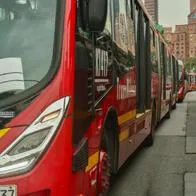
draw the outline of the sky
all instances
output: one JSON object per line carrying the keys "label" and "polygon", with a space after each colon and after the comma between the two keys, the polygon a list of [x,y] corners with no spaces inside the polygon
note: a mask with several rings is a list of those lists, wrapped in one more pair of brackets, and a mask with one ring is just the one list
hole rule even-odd
{"label": "sky", "polygon": [[159,23],[164,26],[171,26],[175,27],[176,24],[186,24],[187,22],[187,17],[190,11],[190,0],[158,0],[159,2]]}

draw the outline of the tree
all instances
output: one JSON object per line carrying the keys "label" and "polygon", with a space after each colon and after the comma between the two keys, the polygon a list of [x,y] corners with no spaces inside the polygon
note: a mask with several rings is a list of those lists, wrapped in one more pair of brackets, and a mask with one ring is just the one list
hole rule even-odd
{"label": "tree", "polygon": [[160,33],[161,34],[163,35],[164,33],[164,29],[162,25],[158,24],[156,24],[155,29],[156,27],[156,31],[157,29]]}
{"label": "tree", "polygon": [[189,58],[189,59],[185,65],[185,69],[189,72],[193,72],[196,73],[196,58]]}

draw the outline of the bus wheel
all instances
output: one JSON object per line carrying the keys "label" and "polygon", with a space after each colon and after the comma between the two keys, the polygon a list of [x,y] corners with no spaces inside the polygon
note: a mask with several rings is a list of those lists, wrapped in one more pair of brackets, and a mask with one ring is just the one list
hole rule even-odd
{"label": "bus wheel", "polygon": [[169,105],[169,110],[165,116],[167,119],[170,119],[171,115],[171,105]]}
{"label": "bus wheel", "polygon": [[101,146],[100,157],[99,166],[98,183],[98,196],[104,196],[108,195],[109,188],[110,186],[111,168],[111,163],[108,151],[108,147],[105,136],[104,138]]}
{"label": "bus wheel", "polygon": [[176,108],[176,101],[175,103],[172,107],[173,110],[177,109]]}

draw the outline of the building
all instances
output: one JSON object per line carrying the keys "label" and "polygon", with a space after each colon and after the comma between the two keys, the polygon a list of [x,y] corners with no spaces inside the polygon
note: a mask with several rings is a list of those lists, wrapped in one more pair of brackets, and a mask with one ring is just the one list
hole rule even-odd
{"label": "building", "polygon": [[176,25],[175,28],[175,32],[178,33],[184,32],[188,33],[188,25],[187,24],[183,24],[181,25]]}
{"label": "building", "polygon": [[164,28],[164,36],[166,40],[170,46],[173,50],[174,53],[177,58],[185,62],[188,60],[189,56],[189,32],[188,25],[176,25],[175,30],[176,31],[172,32],[171,27],[168,27]]}
{"label": "building", "polygon": [[190,0],[190,14],[188,16],[188,24],[196,23],[196,0]]}
{"label": "building", "polygon": [[194,11],[196,8],[196,0],[190,0],[190,13]]}
{"label": "building", "polygon": [[189,51],[189,57],[192,58],[196,57],[196,24],[190,24],[188,25],[189,31],[188,35]]}
{"label": "building", "polygon": [[164,36],[165,38],[172,48],[177,58],[180,59],[185,62],[190,58],[196,58],[196,0],[190,0],[190,13],[188,16],[188,24],[176,25],[175,28],[174,32],[172,32],[172,28],[170,27],[165,27],[164,30]]}
{"label": "building", "polygon": [[188,24],[196,23],[196,9],[192,11],[188,16]]}
{"label": "building", "polygon": [[184,60],[182,61],[186,62],[187,61],[189,56],[188,51],[187,33],[183,32],[179,33],[181,32],[177,33],[175,33],[174,36],[173,41],[174,39],[174,53],[176,57],[177,55],[178,59]]}
{"label": "building", "polygon": [[158,14],[158,0],[144,0],[144,4],[149,14],[150,16],[151,14],[152,19],[155,23],[156,24],[157,24],[159,19]]}

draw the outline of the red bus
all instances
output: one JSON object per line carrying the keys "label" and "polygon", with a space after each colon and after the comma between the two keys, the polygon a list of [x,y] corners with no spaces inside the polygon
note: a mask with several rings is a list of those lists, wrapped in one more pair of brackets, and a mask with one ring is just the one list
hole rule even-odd
{"label": "red bus", "polygon": [[187,74],[186,74],[183,62],[180,60],[178,60],[178,102],[182,102],[184,100],[185,96],[188,91],[188,85],[189,87],[188,82],[189,84],[188,79]]}
{"label": "red bus", "polygon": [[196,73],[189,73],[189,90],[192,91],[196,90]]}
{"label": "red bus", "polygon": [[0,0],[0,37],[1,43],[0,64],[0,192],[5,196],[59,196],[64,195],[73,196],[101,195],[106,194],[109,188],[110,176],[116,173],[129,156],[144,142],[148,145],[152,145],[155,125],[164,117],[170,118],[171,105],[175,105],[175,74],[176,59],[170,52],[162,37],[155,29],[142,5],[138,1],[126,0],[57,0],[36,0],[32,1],[16,0]]}

